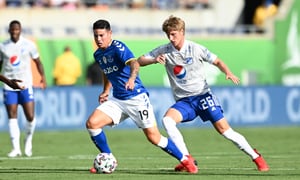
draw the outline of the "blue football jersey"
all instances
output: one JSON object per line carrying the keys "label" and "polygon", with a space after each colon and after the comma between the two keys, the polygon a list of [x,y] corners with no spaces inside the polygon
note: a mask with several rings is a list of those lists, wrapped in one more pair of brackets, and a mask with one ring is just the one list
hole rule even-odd
{"label": "blue football jersey", "polygon": [[125,100],[145,92],[148,93],[141,81],[138,75],[135,81],[135,86],[133,90],[126,90],[125,84],[128,80],[130,76],[130,66],[126,65],[130,60],[134,60],[135,58],[133,54],[129,48],[123,43],[117,40],[113,40],[110,46],[104,50],[100,49],[97,49],[94,54],[94,58],[101,68],[108,79],[111,83],[113,88],[113,96],[118,99]]}

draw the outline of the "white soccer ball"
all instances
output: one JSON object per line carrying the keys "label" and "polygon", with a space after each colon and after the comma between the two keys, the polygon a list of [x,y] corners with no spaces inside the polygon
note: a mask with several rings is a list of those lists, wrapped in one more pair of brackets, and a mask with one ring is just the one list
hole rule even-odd
{"label": "white soccer ball", "polygon": [[110,174],[110,173],[114,172],[118,164],[116,159],[113,155],[112,153],[100,153],[95,157],[93,165],[97,172],[98,173],[106,173]]}

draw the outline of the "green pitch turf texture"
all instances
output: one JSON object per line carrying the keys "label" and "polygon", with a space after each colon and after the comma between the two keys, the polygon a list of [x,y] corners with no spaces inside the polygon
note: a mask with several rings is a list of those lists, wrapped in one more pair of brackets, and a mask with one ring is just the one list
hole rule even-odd
{"label": "green pitch turf texture", "polygon": [[[105,129],[109,143],[118,161],[118,169],[112,174],[89,174],[89,168],[91,167],[93,159],[98,152],[90,140],[88,134],[85,130],[79,131],[37,131],[34,138],[34,142],[33,157],[6,158],[6,154],[11,149],[8,132],[0,132],[0,180],[12,179],[13,180],[54,180],[58,179],[67,180],[103,179],[156,180],[182,180],[187,179],[191,180],[195,179],[204,180],[227,180],[256,179],[270,180],[300,179],[300,126],[296,127],[252,127],[234,128],[244,135],[253,147],[257,148],[263,155],[269,164],[271,170],[268,172],[258,172],[254,164],[249,157],[239,150],[230,142],[226,140],[215,132],[213,128],[186,129],[182,129],[185,138],[190,151],[198,162],[199,166],[199,172],[193,175],[182,172],[174,172],[173,169],[178,162],[173,158],[158,148],[150,144],[146,139],[141,131],[136,129],[115,129],[107,128]],[[165,134],[164,130],[160,131]]]}

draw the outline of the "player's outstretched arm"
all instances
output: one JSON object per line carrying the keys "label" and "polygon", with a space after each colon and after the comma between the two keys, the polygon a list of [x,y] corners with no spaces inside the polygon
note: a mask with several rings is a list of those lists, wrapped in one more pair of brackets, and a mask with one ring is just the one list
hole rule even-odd
{"label": "player's outstretched arm", "polygon": [[240,81],[238,77],[233,74],[228,67],[223,61],[218,58],[212,63],[216,66],[225,74],[226,78],[227,79],[231,80],[234,84],[239,84]]}
{"label": "player's outstretched arm", "polygon": [[144,66],[152,64],[157,63],[156,60],[157,59],[146,57],[143,55],[144,56],[140,56],[137,61],[138,61],[138,62],[140,66]]}

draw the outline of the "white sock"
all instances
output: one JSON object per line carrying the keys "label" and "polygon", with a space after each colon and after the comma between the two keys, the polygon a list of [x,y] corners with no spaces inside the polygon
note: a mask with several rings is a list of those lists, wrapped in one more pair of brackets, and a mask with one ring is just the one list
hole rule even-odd
{"label": "white sock", "polygon": [[18,120],[16,118],[13,118],[9,119],[9,124],[8,124],[10,136],[13,149],[16,150],[20,151],[20,130],[18,124]]}
{"label": "white sock", "polygon": [[[158,144],[156,145],[159,147],[163,149],[165,149],[163,150],[167,152],[170,151],[168,150],[173,151],[170,149],[177,148],[173,146],[177,146],[175,144],[172,146],[171,144],[168,148],[167,146],[168,146],[169,139],[164,136],[161,135],[161,138]],[[187,159],[187,156],[184,156],[184,154],[180,160],[181,162],[186,159]],[[173,154],[171,155],[174,157],[177,155]]]}
{"label": "white sock", "polygon": [[259,156],[253,149],[247,141],[242,135],[230,128],[222,134],[224,137],[232,141],[239,149],[243,151],[253,159],[255,159]]}
{"label": "white sock", "polygon": [[102,128],[98,128],[100,129],[87,129],[91,137],[92,136],[96,136],[102,132]]}
{"label": "white sock", "polygon": [[189,153],[185,143],[183,137],[181,133],[178,129],[176,125],[176,123],[172,118],[168,117],[164,117],[162,121],[163,121],[163,123],[164,127],[167,132],[167,133],[171,139],[175,144],[184,156],[189,155]]}
{"label": "white sock", "polygon": [[[25,147],[27,143],[30,143],[31,145],[33,136],[35,130],[36,124],[36,120],[34,117],[33,121],[29,122],[28,120],[26,123],[26,130],[25,134],[26,132],[25,143]],[[26,147],[25,148],[26,150]]]}
{"label": "white sock", "polygon": [[161,137],[161,138],[158,144],[157,145],[157,146],[162,148],[166,148],[168,144],[168,139],[166,137],[162,136]]}

